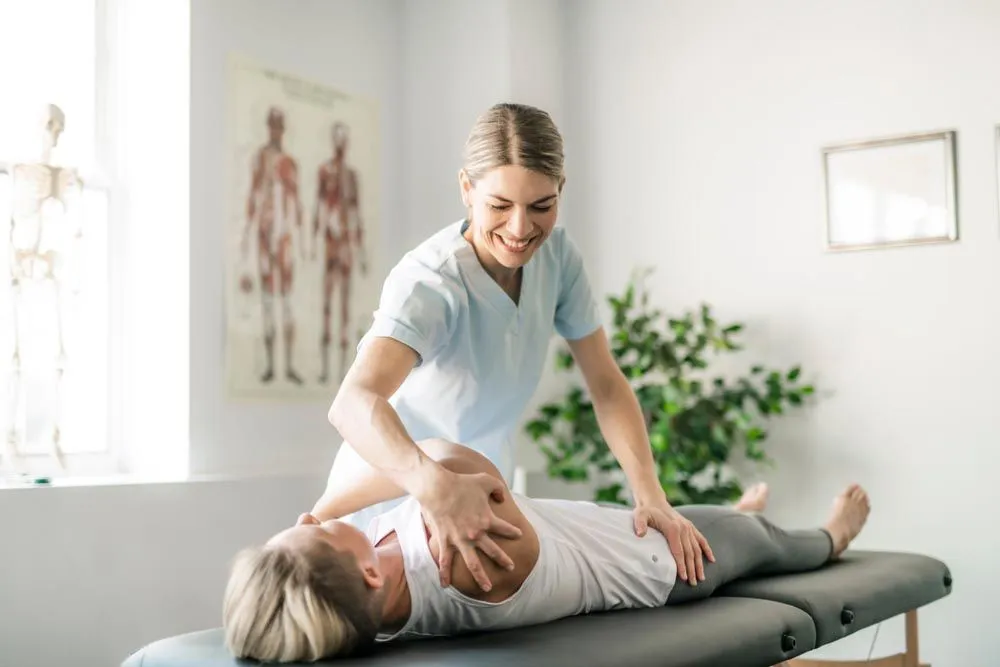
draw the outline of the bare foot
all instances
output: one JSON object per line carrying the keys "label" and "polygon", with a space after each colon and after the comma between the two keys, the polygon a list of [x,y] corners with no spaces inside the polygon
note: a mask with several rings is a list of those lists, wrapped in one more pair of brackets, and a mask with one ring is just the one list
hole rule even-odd
{"label": "bare foot", "polygon": [[744,512],[763,512],[767,504],[769,493],[769,489],[767,483],[757,483],[746,489],[739,501],[734,505],[734,509]]}
{"label": "bare foot", "polygon": [[867,494],[860,485],[852,484],[835,498],[830,518],[825,526],[832,538],[834,545],[832,558],[837,558],[849,545],[854,538],[859,534],[867,519],[870,511],[870,502]]}

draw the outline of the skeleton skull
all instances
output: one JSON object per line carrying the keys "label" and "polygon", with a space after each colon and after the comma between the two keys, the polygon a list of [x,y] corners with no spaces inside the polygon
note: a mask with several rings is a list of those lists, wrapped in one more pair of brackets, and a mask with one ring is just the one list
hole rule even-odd
{"label": "skeleton skull", "polygon": [[43,150],[47,153],[57,146],[60,137],[65,128],[65,115],[61,108],[54,104],[45,104],[41,113],[42,117],[41,119],[44,130],[43,139]]}

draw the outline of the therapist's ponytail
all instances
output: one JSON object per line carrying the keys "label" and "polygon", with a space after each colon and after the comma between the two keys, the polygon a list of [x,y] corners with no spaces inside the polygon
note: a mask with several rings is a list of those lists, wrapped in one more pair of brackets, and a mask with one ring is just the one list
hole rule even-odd
{"label": "therapist's ponytail", "polygon": [[528,105],[512,103],[502,103],[493,106],[478,118],[467,139],[464,151],[464,170],[473,184],[494,168],[511,165],[517,165],[550,177],[562,185],[564,177],[563,138],[548,112]]}

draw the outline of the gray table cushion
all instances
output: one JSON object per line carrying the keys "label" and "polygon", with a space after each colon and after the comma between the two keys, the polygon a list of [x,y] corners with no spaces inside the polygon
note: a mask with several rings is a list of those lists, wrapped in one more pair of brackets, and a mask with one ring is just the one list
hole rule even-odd
{"label": "gray table cushion", "polygon": [[818,647],[838,640],[858,630],[940,599],[951,592],[951,574],[944,562],[925,555],[895,552],[848,551],[837,561],[817,571],[792,575],[743,580],[720,589],[715,595],[770,600],[794,606],[808,613],[816,622]]}
{"label": "gray table cushion", "polygon": [[[666,608],[609,612],[570,618],[543,625],[473,636],[391,643],[377,647],[373,656],[328,661],[341,667],[509,667],[519,665],[546,667],[568,664],[578,667],[603,666],[654,667],[767,667],[816,648],[814,621],[799,609],[774,602],[736,598],[716,598],[692,604]],[[231,667],[248,664],[230,658],[222,643],[222,631],[217,629],[177,636],[150,644],[127,660],[122,667]]]}

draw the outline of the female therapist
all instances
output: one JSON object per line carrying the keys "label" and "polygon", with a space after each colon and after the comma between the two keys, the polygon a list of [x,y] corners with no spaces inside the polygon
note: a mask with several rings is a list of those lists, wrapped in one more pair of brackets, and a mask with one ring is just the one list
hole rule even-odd
{"label": "female therapist", "polygon": [[[520,531],[494,514],[488,499],[503,502],[502,486],[494,477],[451,473],[429,459],[415,443],[425,438],[442,438],[474,448],[490,458],[509,480],[512,467],[512,436],[540,380],[553,330],[566,339],[591,395],[602,434],[627,477],[635,502],[635,531],[642,537],[650,526],[665,535],[678,563],[678,577],[694,585],[704,577],[702,556],[715,560],[704,537],[669,505],[657,478],[640,405],[612,356],[578,250],[563,228],[556,226],[564,175],[562,138],[548,113],[529,106],[499,103],[478,119],[467,140],[459,180],[467,217],[440,230],[403,257],[387,276],[373,322],[330,408],[329,419],[345,441],[331,470],[330,486],[351,483],[351,466],[371,464],[417,499],[439,542],[441,584],[448,586],[455,549],[485,591],[491,586],[477,549],[504,568],[514,565],[492,537],[517,538]],[[322,497],[311,512],[321,520],[327,518]]]}

